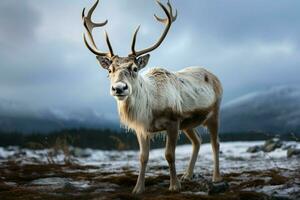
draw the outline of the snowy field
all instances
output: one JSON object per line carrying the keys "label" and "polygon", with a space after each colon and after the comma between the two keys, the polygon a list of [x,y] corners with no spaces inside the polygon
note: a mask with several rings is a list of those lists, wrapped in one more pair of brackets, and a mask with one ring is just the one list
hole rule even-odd
{"label": "snowy field", "polygon": [[[11,193],[25,197],[40,199],[48,198],[55,194],[61,194],[52,199],[70,199],[86,197],[93,199],[119,199],[129,199],[133,198],[130,193],[135,183],[139,164],[137,151],[106,151],[87,149],[72,148],[66,152],[50,150],[32,150],[15,147],[4,148],[0,147],[0,158],[1,174],[0,181],[0,199],[18,199],[16,195],[11,197]],[[265,142],[222,142],[220,158],[221,171],[229,185],[228,191],[213,197],[227,197],[224,199],[240,199],[246,195],[257,195],[261,199],[261,195],[266,195],[266,198],[281,197],[292,199],[300,198],[300,157],[287,158],[287,149],[291,147],[300,148],[300,144],[295,142],[284,142],[283,146],[268,153],[262,152],[248,153],[247,149],[256,145],[261,145]],[[184,183],[181,193],[171,194],[166,191],[168,187],[168,166],[164,156],[164,149],[156,149],[151,151],[148,165],[145,194],[134,198],[143,199],[150,199],[155,197],[155,192],[162,199],[169,197],[183,199],[204,198],[209,196],[206,191],[197,186],[203,179],[210,180],[213,166],[211,148],[210,144],[202,144],[195,169],[195,178],[185,186]],[[191,145],[177,146],[176,153],[176,168],[179,176],[183,173],[188,164],[192,149]],[[12,191],[18,190],[20,194]]]}
{"label": "snowy field", "polygon": [[[296,169],[299,165],[298,159],[287,159],[287,151],[285,147],[277,149],[272,152],[266,153],[262,152],[254,153],[248,153],[247,148],[257,145],[262,145],[264,141],[258,141],[256,142],[222,142],[220,148],[221,153],[220,156],[221,170],[224,172],[234,172],[237,170],[257,170],[277,168],[283,168]],[[72,158],[74,162],[83,165],[89,165],[99,167],[104,171],[118,172],[125,167],[137,171],[139,166],[138,155],[138,151],[107,151],[75,148],[70,152],[73,152]],[[4,148],[0,146],[0,162],[12,159],[20,163],[25,164],[37,163],[41,164],[43,163],[48,164],[49,160],[49,153],[53,150],[38,150],[20,149],[17,147]],[[200,150],[200,151],[195,169],[196,174],[202,171],[211,171],[213,166],[212,159],[212,153],[210,144],[202,144]],[[176,148],[176,161],[178,172],[183,172],[187,166],[192,150],[192,145],[183,145]],[[164,157],[164,149],[155,149],[150,151],[150,154],[148,166],[162,168],[168,165]],[[65,156],[63,152],[60,152],[51,158],[57,164],[64,164]],[[285,143],[286,147],[292,146],[300,148],[300,144],[295,142],[289,142]],[[160,171],[156,172],[151,170],[151,173],[163,173]]]}

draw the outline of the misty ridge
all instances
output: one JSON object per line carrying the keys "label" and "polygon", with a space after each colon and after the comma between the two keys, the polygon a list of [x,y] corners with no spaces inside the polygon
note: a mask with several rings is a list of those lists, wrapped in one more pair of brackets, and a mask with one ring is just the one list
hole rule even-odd
{"label": "misty ridge", "polygon": [[[221,108],[221,133],[238,132],[266,132],[275,134],[292,133],[300,133],[300,86],[280,86],[247,94],[226,103]],[[79,128],[98,129],[110,129],[119,131],[121,130],[117,114],[114,119],[101,114],[101,110],[84,109],[84,108],[69,110],[62,108],[50,108],[38,109],[33,106],[25,104],[21,102],[16,102],[5,99],[0,99],[0,131],[5,132],[12,132],[31,133],[35,132],[44,133],[48,133],[65,129]]]}

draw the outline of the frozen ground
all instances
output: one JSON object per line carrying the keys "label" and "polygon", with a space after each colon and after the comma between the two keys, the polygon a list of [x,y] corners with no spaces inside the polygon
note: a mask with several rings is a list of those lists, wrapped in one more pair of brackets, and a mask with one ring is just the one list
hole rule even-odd
{"label": "frozen ground", "polygon": [[[300,144],[295,142],[285,142],[281,148],[269,153],[260,152],[256,153],[247,153],[247,148],[256,145],[260,145],[264,142],[222,142],[221,147],[220,162],[225,181],[229,182],[229,189],[224,193],[211,196],[207,194],[207,190],[202,183],[211,179],[212,167],[212,156],[210,144],[203,144],[200,149],[200,153],[195,168],[195,177],[192,181],[183,183],[182,191],[178,193],[169,193],[167,189],[169,183],[167,163],[164,158],[164,149],[156,149],[151,151],[147,170],[146,191],[144,195],[134,196],[130,194],[136,180],[139,165],[137,151],[107,151],[73,148],[65,152],[50,150],[36,150],[20,149],[16,147],[0,148],[0,199],[102,199],[153,199],[157,198],[162,199],[270,199],[300,199],[300,157],[287,158],[287,147],[293,146],[300,149]],[[177,146],[176,153],[176,165],[179,176],[183,173],[187,166],[192,149],[191,145]]]}

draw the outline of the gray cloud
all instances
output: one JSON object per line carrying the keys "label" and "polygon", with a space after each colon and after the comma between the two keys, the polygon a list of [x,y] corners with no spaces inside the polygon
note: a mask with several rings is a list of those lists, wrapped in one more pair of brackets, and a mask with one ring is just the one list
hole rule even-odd
{"label": "gray cloud", "polygon": [[[178,19],[174,24],[166,40],[161,47],[151,54],[150,66],[162,66],[172,70],[177,70],[190,65],[203,65],[219,76],[224,85],[225,93],[225,102],[243,94],[273,86],[291,84],[300,84],[298,76],[300,72],[299,39],[300,32],[299,21],[300,14],[297,9],[300,3],[296,0],[280,1],[240,1],[236,0],[228,1],[184,1],[174,0],[173,4],[179,11]],[[40,1],[32,0],[28,1],[1,1],[0,6],[0,97],[20,101],[40,107],[55,107],[72,109],[83,107],[94,109],[99,113],[109,116],[116,116],[115,101],[109,96],[107,74],[98,67],[95,58],[84,46],[82,40],[83,27],[80,17],[82,8],[90,6],[92,1]],[[142,0],[101,0],[101,6],[96,10],[95,19],[99,21],[109,18],[109,23],[106,28],[110,35],[115,51],[124,56],[128,54],[130,47],[131,35],[138,24],[142,24],[138,40],[137,48],[142,48],[152,44],[159,35],[163,27],[153,19],[153,12],[163,16],[162,12],[154,1]],[[95,33],[100,47],[105,49],[102,29]]]}
{"label": "gray cloud", "polygon": [[5,0],[0,2],[0,42],[2,46],[11,50],[18,47],[17,45],[22,45],[28,44],[28,42],[32,40],[35,36],[36,27],[37,27],[40,21],[38,11],[34,9],[28,1],[9,0]]}
{"label": "gray cloud", "polygon": [[300,2],[295,0],[279,1],[273,1],[271,0],[262,2],[258,0],[250,1],[240,1],[236,0],[226,1],[218,0],[220,1],[199,1],[187,4],[188,3],[180,1],[180,6],[183,6],[182,15],[186,18],[190,19],[190,24],[202,34],[209,34],[214,37],[221,39],[225,42],[232,43],[236,43],[245,40],[263,39],[268,41],[271,40],[281,40],[290,37],[297,39],[297,35],[299,35],[300,29],[298,25],[299,23],[299,10]]}

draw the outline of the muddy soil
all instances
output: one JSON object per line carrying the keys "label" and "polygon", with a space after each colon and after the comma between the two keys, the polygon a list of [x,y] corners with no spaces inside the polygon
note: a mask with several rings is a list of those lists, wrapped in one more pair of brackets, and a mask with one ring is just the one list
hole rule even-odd
{"label": "muddy soil", "polygon": [[[182,188],[180,192],[168,192],[169,182],[168,167],[163,155],[164,149],[151,150],[150,158],[146,175],[146,191],[140,195],[132,195],[131,192],[137,180],[138,164],[138,151],[109,151],[77,149],[74,155],[64,155],[60,153],[55,156],[49,154],[52,150],[44,150],[38,151],[14,148],[0,149],[0,200],[9,200],[13,199],[28,200],[36,199],[47,200],[74,200],[78,199],[91,200],[121,200],[125,199],[132,200],[156,199],[165,200],[173,199],[188,200],[199,199],[220,200],[224,199],[235,200],[292,200],[300,199],[300,158],[294,156],[288,158],[286,148],[277,149],[273,152],[266,154],[262,152],[248,153],[246,148],[262,143],[257,142],[253,143],[222,143],[222,151],[220,155],[221,171],[224,178],[223,182],[216,184],[211,183],[212,163],[210,145],[206,144],[201,146],[200,154],[195,169],[195,174],[192,180],[182,182]],[[176,153],[176,164],[179,179],[187,166],[192,146],[178,146]]]}
{"label": "muddy soil", "polygon": [[182,182],[182,188],[181,192],[170,192],[167,190],[169,183],[169,177],[165,175],[148,176],[146,180],[146,192],[141,195],[132,195],[131,192],[135,184],[137,177],[132,171],[124,169],[123,172],[117,173],[103,172],[94,166],[66,165],[58,165],[54,164],[42,165],[29,164],[21,165],[13,161],[2,163],[0,170],[0,200],[17,199],[24,200],[41,199],[45,200],[90,199],[126,199],[130,200],[135,199],[179,199],[183,200],[202,199],[230,199],[234,200],[243,199],[247,200],[256,199],[300,199],[300,175],[299,170],[278,169],[255,171],[245,171],[237,173],[228,173],[224,174],[224,180],[228,183],[229,187],[209,195],[211,187],[219,187],[211,184],[209,180],[210,174],[195,175],[194,180]]}

